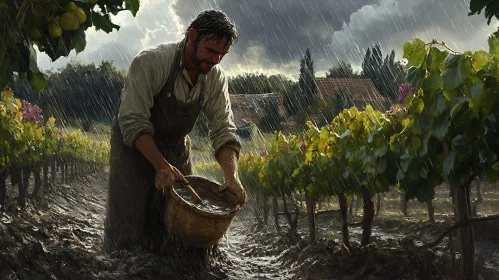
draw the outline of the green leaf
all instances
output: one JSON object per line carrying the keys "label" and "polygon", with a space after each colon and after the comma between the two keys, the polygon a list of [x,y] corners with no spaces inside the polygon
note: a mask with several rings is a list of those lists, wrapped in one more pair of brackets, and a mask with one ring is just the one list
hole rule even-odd
{"label": "green leaf", "polygon": [[140,5],[139,0],[125,0],[125,5],[126,9],[130,10],[133,16],[135,17],[137,12],[138,12],[139,8]]}
{"label": "green leaf", "polygon": [[452,151],[445,159],[443,165],[443,175],[444,177],[448,177],[450,173],[454,168],[454,164],[456,156],[456,152],[454,151]]}
{"label": "green leaf", "polygon": [[443,71],[445,66],[445,60],[449,54],[446,50],[442,51],[438,48],[436,47],[432,47],[429,52],[429,56],[431,56],[431,62],[430,62],[428,67],[430,71],[434,71],[438,70]]}
{"label": "green leaf", "polygon": [[70,52],[70,50],[66,43],[64,39],[66,34],[62,34],[64,35],[60,37],[57,42],[57,48],[55,52],[56,57],[52,60],[55,61],[58,57],[63,56],[68,56]]}
{"label": "green leaf", "polygon": [[403,180],[405,176],[402,170],[400,168],[397,172],[396,176],[396,180],[399,181]]}
{"label": "green leaf", "polygon": [[480,14],[481,10],[485,8],[485,14],[484,12],[485,17],[487,20],[487,24],[490,25],[491,20],[494,16],[499,19],[499,3],[498,1],[490,0],[471,0],[470,3],[470,10],[468,14],[469,15]]}
{"label": "green leaf", "polygon": [[485,64],[489,62],[490,58],[490,56],[487,52],[483,50],[481,50],[474,52],[472,56],[473,64],[473,68],[477,71],[481,70],[484,66]]}
{"label": "green leaf", "polygon": [[499,179],[499,172],[493,168],[491,167],[484,167],[485,175],[486,182],[493,184],[497,182]]}
{"label": "green leaf", "polygon": [[418,156],[421,157],[425,156],[428,152],[428,142],[431,136],[430,134],[426,134],[423,139],[422,145],[420,149],[419,150]]}
{"label": "green leaf", "polygon": [[418,154],[418,149],[421,147],[422,143],[422,139],[417,136],[412,136],[410,139],[410,145],[412,152],[413,155],[417,156]]}
{"label": "green leaf", "polygon": [[467,102],[469,102],[469,98],[465,96],[459,96],[461,97],[454,98],[452,101],[452,106],[451,104],[452,110],[451,108],[450,115],[451,117],[453,120],[456,115],[461,109],[463,105]]}
{"label": "green leaf", "polygon": [[448,131],[449,125],[450,127],[451,121],[448,114],[443,114],[436,118],[436,119],[433,125],[432,134],[434,137],[441,141],[444,138]]}
{"label": "green leaf", "polygon": [[497,159],[497,155],[493,152],[492,152],[488,149],[483,149],[479,151],[479,154],[480,164],[490,164],[494,163]]}
{"label": "green leaf", "polygon": [[418,88],[422,81],[425,77],[425,74],[424,67],[421,66],[417,67],[413,66],[408,70],[408,74],[407,79],[412,89],[413,88]]}
{"label": "green leaf", "polygon": [[13,71],[21,73],[25,73],[29,70],[30,62],[30,51],[29,47],[25,44],[18,43],[20,44],[16,44],[11,47],[11,52],[10,57],[12,65]]}
{"label": "green leaf", "polygon": [[482,104],[484,93],[484,84],[482,83],[477,83],[471,87],[471,95],[470,108],[477,118],[479,118],[480,110]]}
{"label": "green leaf", "polygon": [[425,202],[429,202],[433,199],[435,195],[435,191],[434,186],[427,186],[429,187],[418,188],[416,193],[416,197],[418,201],[425,203]]}
{"label": "green leaf", "polygon": [[462,55],[458,54],[449,54],[445,60],[445,67],[448,68],[455,68],[458,66],[459,62],[461,59]]}
{"label": "green leaf", "polygon": [[403,58],[407,59],[409,64],[413,66],[417,66],[421,65],[423,61],[426,54],[425,43],[425,42],[418,38],[416,38],[410,42],[406,42],[403,47]]}
{"label": "green leaf", "polygon": [[440,73],[438,72],[432,72],[431,74],[427,76],[428,77],[424,79],[422,84],[422,88],[425,93],[429,91],[433,91],[441,87],[442,85],[442,77]]}
{"label": "green leaf", "polygon": [[0,90],[4,90],[3,89],[9,82],[12,78],[13,72],[11,66],[10,59],[8,56],[4,56],[3,60],[1,61],[0,62]]}
{"label": "green leaf", "polygon": [[425,179],[429,178],[428,177],[428,171],[427,169],[423,167],[424,168],[421,168],[420,172],[420,176]]}
{"label": "green leaf", "polygon": [[463,54],[459,62],[459,68],[461,71],[461,75],[463,80],[469,78],[467,79],[472,79],[474,75],[473,66],[471,55],[471,52],[466,52],[464,56]]}
{"label": "green leaf", "polygon": [[412,109],[414,110],[412,111],[418,114],[422,112],[425,107],[424,101],[421,98],[417,97],[415,98],[414,98],[412,103],[411,106]]}
{"label": "green leaf", "polygon": [[438,94],[436,103],[433,111],[431,112],[433,116],[437,116],[441,114],[447,107],[447,102],[443,95],[436,93]]}
{"label": "green leaf", "polygon": [[498,54],[499,56],[499,38],[498,38],[494,36],[490,36],[488,37],[489,53],[497,56]]}
{"label": "green leaf", "polygon": [[456,88],[462,84],[463,80],[460,68],[446,68],[443,73],[442,75],[443,79],[444,90],[445,90],[449,91],[455,88]]}
{"label": "green leaf", "polygon": [[459,135],[455,136],[452,140],[452,146],[464,146],[466,144],[465,139],[463,135]]}
{"label": "green leaf", "polygon": [[92,18],[93,25],[94,25],[96,30],[102,30],[107,33],[108,33],[112,32],[113,28],[117,30],[121,27],[112,23],[108,14],[102,15],[94,11],[92,11]]}
{"label": "green leaf", "polygon": [[72,39],[72,46],[75,50],[77,54],[83,51],[86,47],[86,35],[84,31],[80,29],[75,33],[75,34]]}
{"label": "green leaf", "polygon": [[39,93],[40,91],[48,86],[48,83],[46,79],[44,74],[40,73],[33,73],[29,71],[28,74],[28,80],[31,86],[35,91]]}
{"label": "green leaf", "polygon": [[414,128],[420,132],[422,132],[429,128],[433,126],[434,118],[434,117],[430,115],[427,109],[423,110],[418,118],[417,117],[414,123]]}
{"label": "green leaf", "polygon": [[386,159],[384,158],[380,158],[377,163],[376,166],[376,171],[379,175],[380,174],[386,171],[387,163],[386,164]]}

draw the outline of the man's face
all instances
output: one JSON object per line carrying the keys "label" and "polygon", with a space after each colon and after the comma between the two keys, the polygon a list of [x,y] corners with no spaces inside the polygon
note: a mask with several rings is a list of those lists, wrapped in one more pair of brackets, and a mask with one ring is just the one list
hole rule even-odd
{"label": "man's face", "polygon": [[214,66],[220,63],[223,57],[229,52],[231,46],[229,43],[225,47],[226,39],[227,38],[223,38],[217,42],[216,40],[206,40],[203,38],[198,42],[194,42],[193,55],[194,59],[194,63],[198,72],[202,74],[206,74],[211,71]]}

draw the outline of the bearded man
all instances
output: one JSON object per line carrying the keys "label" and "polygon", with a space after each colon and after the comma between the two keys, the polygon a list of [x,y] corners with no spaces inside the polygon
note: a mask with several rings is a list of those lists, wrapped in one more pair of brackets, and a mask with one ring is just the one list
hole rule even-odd
{"label": "bearded man", "polygon": [[202,12],[190,25],[183,40],[177,43],[160,45],[154,48],[140,52],[132,61],[121,96],[118,115],[113,122],[111,141],[110,168],[104,247],[106,252],[143,246],[154,248],[166,233],[163,218],[167,201],[166,197],[175,182],[186,182],[184,176],[192,174],[192,165],[190,143],[188,135],[202,111],[206,116],[214,155],[224,172],[225,181],[220,189],[231,192],[236,199],[234,203],[243,206],[246,200],[246,193],[239,179],[237,161],[241,145],[236,133],[228,91],[228,79],[218,65],[238,38],[235,25],[223,12],[212,10]]}

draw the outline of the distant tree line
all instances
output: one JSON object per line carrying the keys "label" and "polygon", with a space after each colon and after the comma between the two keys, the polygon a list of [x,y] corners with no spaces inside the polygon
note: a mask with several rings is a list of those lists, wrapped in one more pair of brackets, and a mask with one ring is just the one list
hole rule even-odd
{"label": "distant tree line", "polygon": [[[85,65],[73,62],[56,72],[47,72],[49,86],[40,94],[35,93],[25,80],[15,76],[13,85],[17,96],[40,106],[44,109],[45,114],[52,115],[61,120],[76,119],[88,124],[93,121],[102,121],[109,122],[117,112],[121,92],[123,87],[126,73],[116,69],[111,61],[103,61],[100,65],[90,64]],[[298,82],[283,75],[270,75],[247,73],[229,78],[228,86],[230,94],[249,94],[278,93],[283,95],[284,107],[289,116],[300,116],[304,121],[310,115],[316,115],[318,109],[323,112],[324,121],[328,122],[342,109],[353,105],[352,97],[348,88],[337,89],[334,97],[318,101],[314,64],[310,49],[307,49],[303,57],[300,61],[300,72]],[[341,61],[327,70],[326,77],[333,78],[370,78],[380,93],[395,104],[399,86],[406,80],[406,72],[402,63],[395,60],[395,50],[383,57],[378,43],[372,48],[367,48],[362,64],[362,71],[354,71],[350,63]],[[273,102],[265,105],[263,119],[267,130],[278,129],[278,102]],[[201,127],[195,129],[205,132],[207,128],[205,122],[201,121]]]}
{"label": "distant tree line", "polygon": [[267,76],[263,74],[247,73],[243,74],[229,78],[228,86],[230,94],[251,94],[276,93],[280,93],[282,94],[291,90],[295,87],[297,87],[296,83],[289,78],[285,76],[280,74]]}
{"label": "distant tree line", "polygon": [[19,77],[15,77],[13,87],[16,92],[16,96],[36,104],[43,108],[44,112],[62,120],[75,119],[79,120],[86,126],[93,121],[99,121],[110,122],[116,113],[119,105],[119,100],[124,83],[125,77],[125,73],[116,69],[112,62],[104,61],[98,66],[91,64],[84,65],[79,63],[73,62],[56,72],[47,72],[49,86],[39,94],[33,91],[27,82]]}

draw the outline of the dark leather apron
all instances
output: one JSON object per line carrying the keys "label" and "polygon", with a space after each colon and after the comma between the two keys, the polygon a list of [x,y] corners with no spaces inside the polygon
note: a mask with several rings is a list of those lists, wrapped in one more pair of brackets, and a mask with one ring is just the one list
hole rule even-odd
{"label": "dark leather apron", "polygon": [[[117,117],[113,121],[111,140],[109,184],[107,202],[107,214],[105,220],[105,231],[104,248],[106,252],[145,246],[149,249],[163,240],[166,234],[163,218],[165,207],[165,199],[162,193],[155,188],[155,171],[153,167],[137,148],[126,146],[118,124]],[[204,96],[204,80],[201,81],[201,96],[198,101],[191,103],[184,103],[176,99],[174,92],[174,84],[178,74],[181,74],[180,63],[182,47],[178,49],[166,83],[154,100],[154,104],[150,111],[151,115],[150,120],[155,130],[153,138],[161,153],[167,161],[185,175],[192,174],[190,143],[187,134],[192,130],[201,110],[201,106]]]}

